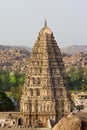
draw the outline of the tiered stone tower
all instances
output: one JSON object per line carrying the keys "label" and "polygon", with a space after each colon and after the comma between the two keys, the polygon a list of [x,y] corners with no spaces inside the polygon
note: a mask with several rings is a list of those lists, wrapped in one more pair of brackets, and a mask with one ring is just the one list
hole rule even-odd
{"label": "tiered stone tower", "polygon": [[35,126],[47,126],[47,123],[48,119],[56,122],[63,116],[69,113],[70,111],[70,103],[69,101],[67,85],[65,75],[65,70],[60,50],[54,38],[52,31],[47,27],[47,23],[46,20],[44,26],[41,30],[33,48],[31,54],[29,62],[29,66],[27,71],[25,83],[23,89],[23,94],[21,98],[21,109],[20,109],[22,116],[24,125]]}

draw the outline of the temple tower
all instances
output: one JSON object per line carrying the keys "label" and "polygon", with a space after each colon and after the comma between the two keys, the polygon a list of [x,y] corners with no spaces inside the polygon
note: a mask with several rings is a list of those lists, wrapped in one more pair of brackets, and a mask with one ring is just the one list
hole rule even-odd
{"label": "temple tower", "polygon": [[68,87],[67,87],[65,71],[64,65],[62,59],[61,53],[59,47],[58,47],[52,32],[50,28],[48,28],[47,23],[45,20],[44,27],[40,30],[39,35],[32,50],[29,61],[29,64],[26,76],[25,83],[23,87],[23,93],[21,98],[20,111],[22,115],[24,125],[34,126],[38,126],[38,127],[42,126],[46,127],[47,125],[48,119],[56,122],[63,116],[69,113],[70,111],[70,104],[68,91]]}

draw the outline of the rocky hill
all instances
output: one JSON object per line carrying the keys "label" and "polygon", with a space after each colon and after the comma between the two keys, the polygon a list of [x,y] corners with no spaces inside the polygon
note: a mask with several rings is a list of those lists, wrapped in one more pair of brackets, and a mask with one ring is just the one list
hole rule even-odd
{"label": "rocky hill", "polygon": [[77,46],[78,45],[74,45],[64,48],[62,48],[61,51],[68,54],[74,54],[80,52],[87,53],[87,45]]}
{"label": "rocky hill", "polygon": [[[21,72],[25,72],[26,69],[29,61],[29,57],[30,53],[31,50],[25,47],[18,47],[14,46],[16,47],[12,46],[13,47],[9,46],[4,46],[0,45],[0,68],[7,69],[12,72],[13,71],[17,70],[18,68]],[[87,53],[82,52],[74,53],[73,55],[64,53],[62,51],[62,55],[65,66],[67,71],[69,71],[71,67],[74,67],[76,69],[83,68],[87,68]]]}
{"label": "rocky hill", "polygon": [[10,71],[14,71],[18,69],[22,72],[25,71],[26,67],[28,63],[30,53],[31,52],[26,49],[27,48],[22,47],[18,47],[14,46],[16,47],[12,46],[13,47],[9,46],[4,46],[0,45],[0,68],[7,69]]}
{"label": "rocky hill", "polygon": [[73,67],[77,70],[81,68],[87,68],[87,53],[79,52],[72,55],[63,53],[62,52],[63,60],[65,65],[66,71],[69,71],[71,67]]}

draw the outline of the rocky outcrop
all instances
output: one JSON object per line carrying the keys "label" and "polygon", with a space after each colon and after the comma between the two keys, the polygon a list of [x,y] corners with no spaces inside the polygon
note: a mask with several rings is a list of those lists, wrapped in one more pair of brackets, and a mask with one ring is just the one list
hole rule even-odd
{"label": "rocky outcrop", "polygon": [[87,119],[84,115],[84,117],[80,117],[79,115],[79,117],[75,115],[68,115],[67,117],[63,117],[53,128],[52,130],[87,130]]}
{"label": "rocky outcrop", "polygon": [[72,55],[63,53],[63,55],[62,53],[63,59],[67,73],[69,71],[72,66],[75,70],[77,70],[81,68],[87,68],[87,53],[85,54],[82,52],[80,52]]}
{"label": "rocky outcrop", "polygon": [[7,70],[10,70],[8,71],[13,72],[18,69],[19,71],[24,72],[28,63],[29,57],[30,52],[24,48],[14,47],[5,46],[7,47],[3,46],[0,46],[0,68]]}

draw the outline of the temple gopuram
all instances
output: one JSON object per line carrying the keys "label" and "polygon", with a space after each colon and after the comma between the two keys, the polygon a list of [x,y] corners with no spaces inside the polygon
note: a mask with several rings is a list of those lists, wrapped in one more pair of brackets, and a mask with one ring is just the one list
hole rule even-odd
{"label": "temple gopuram", "polygon": [[47,25],[47,24],[46,20],[44,23],[44,27],[40,30],[39,35],[36,40],[33,48],[32,49],[31,54],[29,60],[29,65],[27,69],[25,81],[22,92],[23,92],[21,99],[20,106],[20,112],[22,120],[22,124],[25,126],[38,127],[47,127],[49,121],[50,122],[58,122],[59,119],[66,115],[70,113],[70,106],[69,93],[67,84],[66,79],[66,74],[63,61],[62,62],[62,58],[60,50],[55,39],[51,30]]}

